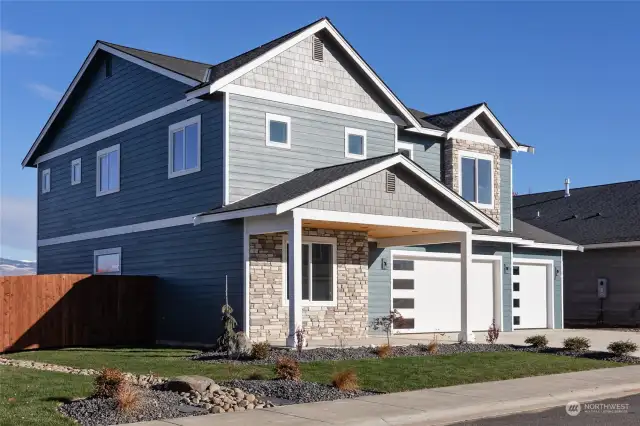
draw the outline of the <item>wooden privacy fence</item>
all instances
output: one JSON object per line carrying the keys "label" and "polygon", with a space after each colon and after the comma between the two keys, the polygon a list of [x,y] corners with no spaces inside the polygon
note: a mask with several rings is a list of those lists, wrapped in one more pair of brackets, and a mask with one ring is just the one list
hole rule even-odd
{"label": "wooden privacy fence", "polygon": [[39,348],[53,348],[73,346],[120,345],[150,345],[155,341],[154,316],[154,277],[63,274],[53,275],[40,275],[0,277],[0,352]]}

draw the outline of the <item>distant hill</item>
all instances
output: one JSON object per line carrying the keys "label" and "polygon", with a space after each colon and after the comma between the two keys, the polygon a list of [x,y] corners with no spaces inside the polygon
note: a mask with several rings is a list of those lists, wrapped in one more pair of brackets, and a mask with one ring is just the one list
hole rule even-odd
{"label": "distant hill", "polygon": [[0,276],[32,275],[36,273],[36,262],[34,261],[13,260],[0,257]]}

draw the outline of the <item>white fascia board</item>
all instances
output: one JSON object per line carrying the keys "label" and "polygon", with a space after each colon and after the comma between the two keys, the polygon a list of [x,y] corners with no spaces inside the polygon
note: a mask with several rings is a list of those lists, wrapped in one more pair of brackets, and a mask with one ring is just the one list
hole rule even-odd
{"label": "white fascia board", "polygon": [[456,126],[447,133],[447,139],[455,137],[464,127],[481,114],[484,114],[497,130],[507,143],[511,149],[516,150],[518,149],[518,144],[509,134],[485,104],[483,104]]}
{"label": "white fascia board", "polygon": [[517,245],[528,248],[547,249],[555,250],[574,251],[583,251],[583,247],[579,245],[570,245],[558,244],[538,243],[534,242],[531,244],[521,244],[515,243]]}
{"label": "white fascia board", "polygon": [[196,104],[203,101],[199,99],[184,99],[166,106],[110,128],[88,137],[75,142],[53,151],[47,153],[40,156],[35,160],[35,164],[52,159],[99,141],[114,135],[125,131],[172,113]]}
{"label": "white fascia board", "polygon": [[258,207],[218,213],[201,213],[193,217],[193,224],[198,225],[204,223],[216,222],[221,221],[242,218],[272,214],[276,214],[276,206],[266,206],[262,207]]}
{"label": "white fascia board", "polygon": [[524,152],[528,153],[535,154],[535,149],[534,147],[526,146],[518,146],[516,150],[518,152]]}
{"label": "white fascia board", "polygon": [[99,42],[97,42],[92,49],[84,61],[80,69],[70,84],[32,146],[22,162],[22,167],[25,167],[60,111],[66,103],[69,97],[84,74],[89,65],[99,50],[107,52],[143,67],[182,82],[193,87],[201,83],[200,82],[170,71],[166,69],[152,64],[105,45]]}
{"label": "white fascia board", "polygon": [[604,243],[588,244],[583,246],[585,250],[600,249],[619,248],[636,247],[640,247],[640,241],[631,241],[629,242],[624,242]]}
{"label": "white fascia board", "polygon": [[524,244],[532,244],[535,242],[532,240],[526,240],[519,237],[494,236],[489,235],[473,234],[471,239],[474,241],[497,242],[505,243]]}
{"label": "white fascia board", "polygon": [[401,155],[396,155],[386,160],[347,176],[329,184],[307,193],[301,196],[280,204],[277,207],[277,214],[283,213],[350,184],[397,164],[401,163],[411,171],[434,189],[475,218],[484,225],[495,231],[498,231],[499,225],[467,202],[459,197],[439,181],[425,172],[413,163],[412,161]]}
{"label": "white fascia board", "polygon": [[459,242],[462,238],[460,232],[438,232],[424,235],[412,235],[397,237],[381,238],[377,239],[377,244],[379,248],[419,245],[427,245],[449,243]]}
{"label": "white fascia board", "polygon": [[465,224],[461,222],[445,221],[381,215],[366,214],[301,208],[296,208],[292,213],[304,220],[313,220],[344,223],[351,223],[367,225],[398,227],[399,223],[403,227],[461,232],[469,232],[470,228]]}
{"label": "white fascia board", "polygon": [[422,134],[439,137],[446,137],[446,132],[442,131],[424,128],[407,128],[409,129],[404,129],[405,131]]}

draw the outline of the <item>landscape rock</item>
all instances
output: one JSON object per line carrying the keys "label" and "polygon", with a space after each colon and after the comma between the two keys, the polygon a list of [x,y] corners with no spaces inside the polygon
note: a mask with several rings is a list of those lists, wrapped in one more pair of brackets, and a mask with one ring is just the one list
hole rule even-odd
{"label": "landscape rock", "polygon": [[200,393],[206,392],[209,387],[218,386],[212,379],[201,376],[178,376],[169,380],[165,385],[167,390],[178,392],[185,392],[196,391]]}

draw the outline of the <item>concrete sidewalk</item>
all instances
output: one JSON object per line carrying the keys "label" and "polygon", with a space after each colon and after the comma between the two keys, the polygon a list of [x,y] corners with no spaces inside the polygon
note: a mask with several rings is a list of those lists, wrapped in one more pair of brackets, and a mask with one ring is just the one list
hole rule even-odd
{"label": "concrete sidewalk", "polygon": [[274,425],[290,426],[331,424],[376,426],[389,425],[429,424],[440,425],[481,418],[498,416],[565,405],[569,401],[587,402],[605,398],[625,396],[640,392],[640,365],[587,371],[448,387],[408,392],[372,396],[346,400],[285,406],[251,411],[137,423],[138,426],[206,426],[249,425],[253,426]]}

